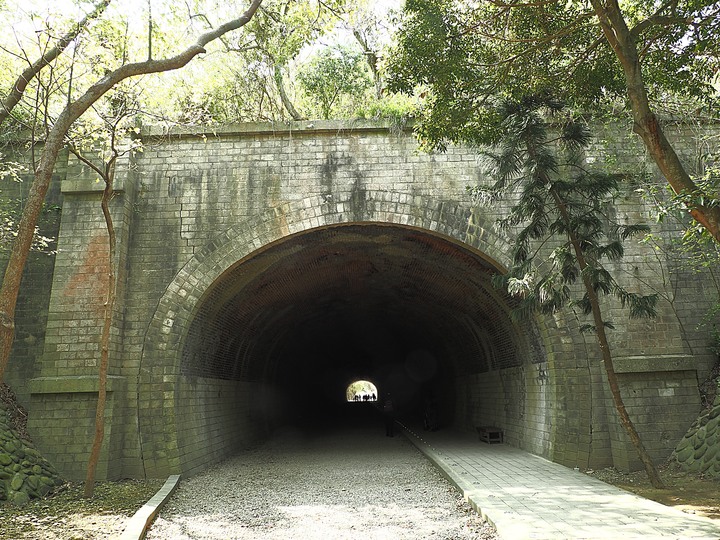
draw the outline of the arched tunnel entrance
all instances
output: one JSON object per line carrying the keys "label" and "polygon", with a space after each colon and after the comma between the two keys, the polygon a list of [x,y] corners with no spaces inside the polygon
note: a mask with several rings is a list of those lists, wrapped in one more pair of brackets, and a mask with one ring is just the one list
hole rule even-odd
{"label": "arched tunnel entrance", "polygon": [[[530,411],[546,398],[528,396],[526,381],[530,365],[544,362],[543,348],[531,323],[519,326],[509,318],[510,300],[490,284],[490,277],[499,270],[480,253],[452,239],[424,230],[392,224],[353,223],[313,229],[281,239],[248,255],[217,278],[198,304],[184,341],[175,401],[179,451],[182,472],[192,471],[259,438],[277,426],[293,422],[338,419],[347,412],[346,388],[358,379],[372,380],[381,395],[391,391],[398,414],[419,419],[425,399],[431,394],[437,404],[440,425],[473,430],[475,425],[502,424],[508,440],[521,445]],[[532,422],[542,422],[543,411],[535,411]]]}

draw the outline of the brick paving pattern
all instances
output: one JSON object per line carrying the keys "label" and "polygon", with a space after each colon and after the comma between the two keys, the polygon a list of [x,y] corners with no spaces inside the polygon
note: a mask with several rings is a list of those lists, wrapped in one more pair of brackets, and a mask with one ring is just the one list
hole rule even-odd
{"label": "brick paving pattern", "polygon": [[695,516],[635,495],[574,470],[504,444],[486,444],[467,434],[446,431],[424,432],[406,427],[408,437],[460,490],[481,515],[493,523],[502,539],[532,539],[669,538],[684,539],[689,538],[720,539],[720,523],[706,518]]}

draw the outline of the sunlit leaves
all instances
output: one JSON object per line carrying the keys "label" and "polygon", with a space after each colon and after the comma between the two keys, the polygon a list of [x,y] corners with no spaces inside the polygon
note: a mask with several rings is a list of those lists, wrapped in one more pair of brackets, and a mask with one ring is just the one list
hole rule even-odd
{"label": "sunlit leaves", "polygon": [[258,44],[264,53],[274,62],[280,65],[284,65],[298,56],[303,47],[311,43],[321,35],[329,31],[338,21],[338,16],[346,10],[345,1],[338,1],[323,3],[315,1],[307,1],[303,2],[271,0],[263,5],[258,17],[253,23],[252,27]]}
{"label": "sunlit leaves", "polygon": [[[0,252],[9,250],[12,243],[17,235],[17,224],[16,220],[4,211],[0,209]],[[53,246],[55,239],[41,234],[39,227],[36,226],[31,247],[32,251],[44,253],[50,255],[55,252]]]}
{"label": "sunlit leaves", "polygon": [[[22,206],[22,201],[18,198],[7,197],[4,192],[0,189],[0,253],[9,250],[18,233],[18,224]],[[31,249],[33,251],[48,254],[54,254],[54,245],[55,239],[42,234],[39,227],[35,226]],[[0,162],[0,180],[7,181],[12,178],[15,182],[23,181],[19,175],[25,168],[11,162]],[[1,176],[4,169],[7,172],[6,164],[14,168],[13,172],[4,177]]]}
{"label": "sunlit leaves", "polygon": [[[618,60],[602,32],[595,13],[589,2],[577,0],[562,2],[467,2],[448,0],[409,0],[406,5],[398,37],[398,45],[391,58],[391,86],[400,91],[422,95],[426,100],[417,131],[426,146],[439,149],[448,141],[476,144],[492,142],[497,134],[493,123],[477,121],[484,114],[483,109],[494,108],[493,98],[515,98],[548,90],[586,111],[601,115],[609,104],[624,104],[626,97],[626,80]],[[717,74],[720,70],[720,2],[712,0],[682,0],[675,2],[649,2],[642,0],[621,1],[623,13],[636,40],[645,82],[660,110],[670,101],[691,104],[693,109],[717,99]]]}
{"label": "sunlit leaves", "polygon": [[[720,162],[715,154],[711,152],[698,153],[698,161],[703,166],[693,178],[698,188],[697,192],[683,192],[676,194],[666,187],[660,187],[651,182],[640,185],[635,191],[654,208],[656,221],[661,224],[668,221],[667,226],[685,231],[681,237],[672,237],[669,247],[665,238],[659,238],[648,231],[641,231],[636,234],[643,236],[643,241],[653,246],[655,250],[675,259],[686,270],[697,273],[709,270],[713,272],[720,267],[720,246],[706,230],[695,221],[688,221],[686,207],[690,203],[699,201],[701,197],[709,207],[720,204]],[[701,144],[712,149],[717,145],[716,136],[711,136]],[[710,199],[708,195],[715,196]]]}
{"label": "sunlit leaves", "polygon": [[[273,77],[276,66],[296,57],[300,50],[334,25],[345,8],[346,0],[299,2],[288,0],[265,0],[260,11],[242,31],[232,33],[209,45],[206,53],[181,72],[150,75],[135,81],[134,93],[142,108],[153,121],[213,123],[249,120],[285,120]],[[43,133],[42,123],[52,123],[64,106],[103,76],[124,64],[168,57],[190,44],[200,35],[235,17],[247,8],[247,0],[190,0],[178,3],[167,0],[134,0],[111,3],[107,10],[89,25],[64,53],[42,72],[14,113],[13,119],[17,128]],[[3,14],[14,30],[0,37],[0,45],[5,49],[0,57],[0,85],[7,87],[26,65],[43,53],[57,37],[67,31],[83,14],[82,9],[68,10],[69,1],[55,7],[42,0],[28,0],[27,4],[12,0]],[[90,2],[77,2],[85,10]],[[101,100],[96,106],[107,109]]]}
{"label": "sunlit leaves", "polygon": [[308,99],[316,104],[323,118],[330,118],[335,106],[343,99],[351,100],[360,98],[371,85],[371,80],[367,71],[367,67],[361,53],[353,48],[345,47],[332,48],[328,47],[319,51],[303,68],[298,75],[299,81]]}
{"label": "sunlit leaves", "polygon": [[27,171],[27,167],[21,163],[8,159],[0,152],[0,181],[6,181],[21,182],[22,180],[20,174]]}

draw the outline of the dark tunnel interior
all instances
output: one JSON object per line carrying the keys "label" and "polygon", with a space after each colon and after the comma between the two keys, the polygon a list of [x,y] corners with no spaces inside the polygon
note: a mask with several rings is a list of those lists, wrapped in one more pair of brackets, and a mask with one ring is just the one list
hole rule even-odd
{"label": "dark tunnel interior", "polygon": [[340,415],[357,414],[357,404],[346,403],[346,386],[360,378],[375,383],[381,397],[390,392],[398,414],[418,418],[429,395],[436,400],[441,424],[456,422],[455,395],[458,380],[469,375],[519,365],[528,349],[523,331],[509,320],[509,300],[489,283],[495,267],[479,254],[441,235],[402,226],[361,223],[320,228],[284,239],[251,254],[222,275],[204,297],[186,338],[180,372],[185,376],[256,382],[265,389],[266,420],[274,425],[321,420],[336,421]]}

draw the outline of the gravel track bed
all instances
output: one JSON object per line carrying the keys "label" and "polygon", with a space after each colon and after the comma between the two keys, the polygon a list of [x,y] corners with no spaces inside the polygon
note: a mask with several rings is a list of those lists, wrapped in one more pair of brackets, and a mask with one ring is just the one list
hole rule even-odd
{"label": "gravel track bed", "polygon": [[262,446],[242,453],[205,472],[182,481],[178,490],[164,508],[146,536],[150,540],[183,539],[364,539],[443,539],[472,540],[497,538],[495,531],[478,516],[426,458],[402,436],[384,437],[382,424],[311,434],[291,430],[280,434]]}

